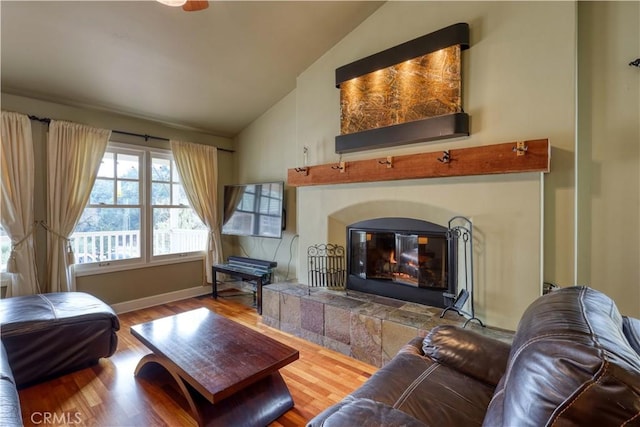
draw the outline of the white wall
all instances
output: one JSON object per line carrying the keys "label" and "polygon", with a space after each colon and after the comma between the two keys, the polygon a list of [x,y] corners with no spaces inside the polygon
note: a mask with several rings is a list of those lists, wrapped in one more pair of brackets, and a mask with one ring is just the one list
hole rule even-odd
{"label": "white wall", "polygon": [[[489,324],[513,329],[525,306],[539,295],[542,279],[569,285],[574,283],[573,221],[574,185],[574,161],[576,4],[568,2],[388,2],[299,76],[295,93],[295,110],[289,97],[273,110],[286,114],[263,116],[250,127],[254,130],[295,126],[296,133],[290,145],[269,136],[272,131],[251,137],[245,132],[237,139],[242,151],[238,161],[249,168],[254,178],[273,173],[271,166],[260,167],[260,155],[252,150],[265,142],[274,145],[282,153],[283,177],[286,169],[301,165],[303,147],[309,147],[309,164],[335,163],[339,157],[334,151],[334,138],[339,132],[339,93],[334,83],[335,68],[457,22],[469,22],[471,32],[471,48],[463,53],[463,106],[471,117],[471,137],[446,142],[414,144],[400,148],[368,151],[344,155],[345,161],[539,138],[549,138],[552,144],[552,173],[545,175],[542,185],[538,174],[523,174],[495,177],[478,177],[307,187],[298,189],[299,281],[306,282],[306,248],[311,244],[340,239],[340,229],[345,221],[364,219],[359,216],[363,210],[372,218],[393,211],[421,219],[436,212],[436,222],[443,222],[448,214],[462,214],[473,220],[483,253],[477,269],[477,311]],[[544,220],[544,264],[541,250],[543,216]]]}

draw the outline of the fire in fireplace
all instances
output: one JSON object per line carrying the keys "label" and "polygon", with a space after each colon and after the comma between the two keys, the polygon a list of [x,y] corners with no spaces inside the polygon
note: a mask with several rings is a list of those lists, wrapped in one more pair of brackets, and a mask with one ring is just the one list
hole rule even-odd
{"label": "fire in fireplace", "polygon": [[451,241],[447,239],[447,228],[430,222],[407,218],[377,218],[356,223],[347,227],[347,289],[445,308],[451,300],[442,295],[456,294],[455,273],[455,251],[450,250],[452,246]]}

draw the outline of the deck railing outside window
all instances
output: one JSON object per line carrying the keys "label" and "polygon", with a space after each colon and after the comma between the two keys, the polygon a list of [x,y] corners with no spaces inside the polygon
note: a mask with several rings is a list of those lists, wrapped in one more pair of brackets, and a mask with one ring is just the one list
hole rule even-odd
{"label": "deck railing outside window", "polygon": [[[75,255],[76,263],[80,264],[125,259],[136,258],[141,256],[140,250],[141,246],[139,230],[129,231],[77,232],[71,236],[71,245]],[[202,251],[206,244],[207,233],[200,230],[179,230],[155,231],[154,252],[157,255],[183,253]]]}

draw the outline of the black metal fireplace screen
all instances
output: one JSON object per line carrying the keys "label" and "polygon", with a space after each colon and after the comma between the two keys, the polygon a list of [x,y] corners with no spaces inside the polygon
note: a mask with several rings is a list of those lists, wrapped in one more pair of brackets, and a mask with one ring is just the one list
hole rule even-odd
{"label": "black metal fireplace screen", "polygon": [[447,234],[448,228],[429,222],[407,218],[379,218],[356,223],[347,227],[347,289],[355,290],[445,308],[451,300],[442,296],[456,293],[456,251],[450,250],[457,243]]}
{"label": "black metal fireplace screen", "polygon": [[421,288],[430,288],[447,289],[447,246],[446,239],[439,236],[431,236],[390,232],[353,230],[351,234],[350,249],[351,258],[350,273],[364,279],[377,279],[390,281]]}

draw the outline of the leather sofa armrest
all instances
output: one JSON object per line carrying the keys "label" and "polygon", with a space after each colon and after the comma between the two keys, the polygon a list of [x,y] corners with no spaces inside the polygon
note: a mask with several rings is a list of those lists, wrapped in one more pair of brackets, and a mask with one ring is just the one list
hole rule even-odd
{"label": "leather sofa armrest", "polygon": [[4,345],[0,340],[0,424],[4,426],[22,426],[23,422],[22,418],[19,398],[11,368],[9,364]]}
{"label": "leather sofa armrest", "polygon": [[432,329],[424,339],[422,349],[425,355],[430,357],[438,362],[495,387],[504,373],[506,368],[510,350],[510,345],[495,339],[487,337],[475,332],[451,325],[442,325]]}
{"label": "leather sofa armrest", "polygon": [[398,354],[410,354],[422,357],[424,357],[424,353],[422,349],[423,342],[425,337],[416,336],[398,350]]}

